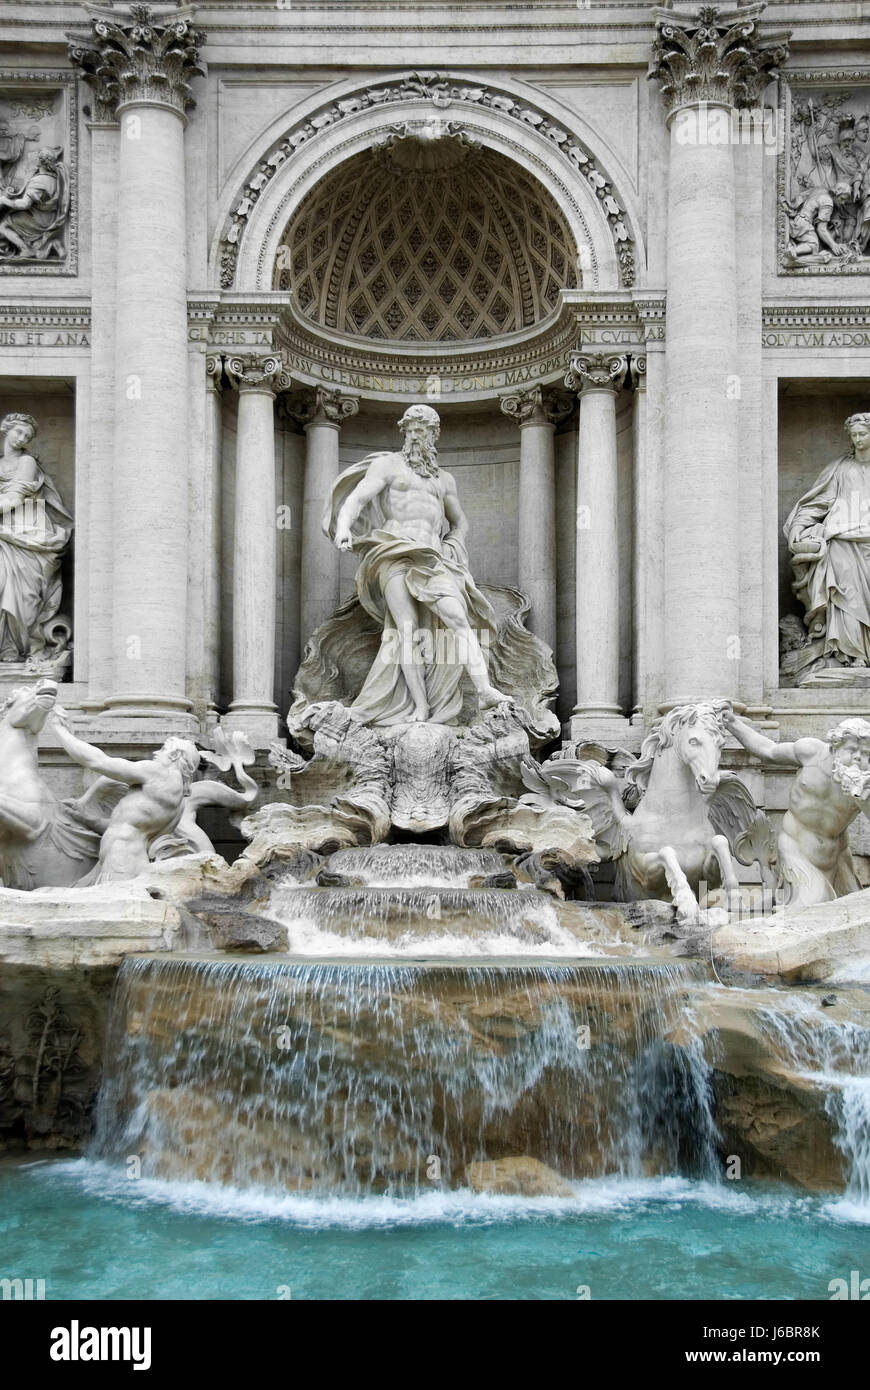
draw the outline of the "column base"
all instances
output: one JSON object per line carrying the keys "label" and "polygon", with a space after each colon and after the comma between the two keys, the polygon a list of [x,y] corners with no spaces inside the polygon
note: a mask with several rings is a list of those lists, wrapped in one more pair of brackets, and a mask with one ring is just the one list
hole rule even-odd
{"label": "column base", "polygon": [[241,702],[233,702],[221,720],[221,726],[224,730],[244,733],[253,748],[268,748],[278,737],[279,718],[276,706]]}
{"label": "column base", "polygon": [[632,751],[639,746],[642,734],[642,730],[632,726],[628,718],[617,712],[593,712],[575,711],[570,718],[568,738],[572,743],[581,740],[599,743],[605,746],[618,746]]}
{"label": "column base", "polygon": [[161,740],[169,735],[176,734],[189,737],[198,735],[200,731],[200,722],[192,710],[191,702],[185,698],[154,695],[125,694],[107,696],[102,707],[94,716],[95,727],[105,725],[113,728],[120,725],[133,731],[149,733]]}

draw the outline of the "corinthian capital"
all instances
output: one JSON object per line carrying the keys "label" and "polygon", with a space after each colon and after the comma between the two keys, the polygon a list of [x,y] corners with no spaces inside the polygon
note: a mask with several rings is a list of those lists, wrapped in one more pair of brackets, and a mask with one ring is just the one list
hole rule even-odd
{"label": "corinthian capital", "polygon": [[358,398],[347,395],[339,390],[322,387],[300,389],[283,396],[283,405],[284,413],[304,427],[311,424],[331,424],[339,428],[346,419],[358,413],[359,403]]}
{"label": "corinthian capital", "polygon": [[528,423],[540,424],[545,423],[555,425],[567,418],[573,408],[573,399],[559,388],[553,389],[540,386],[534,386],[504,395],[500,399],[500,407],[503,413],[516,421],[521,427]]}
{"label": "corinthian capital", "polygon": [[85,34],[70,34],[69,56],[95,91],[98,119],[107,119],[127,103],[144,102],[168,106],[183,116],[195,104],[190,85],[191,77],[203,74],[199,62],[199,48],[205,41],[205,35],[194,28],[195,6],[173,7],[132,4],[121,9],[99,4],[84,4],[92,26]]}
{"label": "corinthian capital", "polygon": [[648,76],[660,80],[667,115],[672,116],[680,109],[702,103],[736,107],[750,106],[759,103],[765,87],[788,56],[788,32],[761,34],[758,21],[767,4],[760,2],[739,8],[702,5],[692,13],[677,13],[659,6],[653,9],[657,32]]}
{"label": "corinthian capital", "polygon": [[282,385],[283,367],[281,359],[277,355],[247,354],[243,356],[227,357],[224,361],[224,369],[231,384],[240,392],[248,390],[277,392]]}
{"label": "corinthian capital", "polygon": [[617,392],[622,388],[628,369],[627,357],[610,354],[601,354],[593,355],[576,352],[571,354],[569,368],[565,377],[565,385],[570,391],[579,392],[605,389]]}

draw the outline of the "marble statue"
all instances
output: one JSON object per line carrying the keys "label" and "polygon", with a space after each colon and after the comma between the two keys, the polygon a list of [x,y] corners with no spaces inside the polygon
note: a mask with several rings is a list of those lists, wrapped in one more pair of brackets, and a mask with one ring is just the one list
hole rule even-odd
{"label": "marble statue", "polygon": [[245,734],[240,731],[225,732],[218,724],[213,733],[214,750],[200,749],[200,758],[225,773],[232,769],[240,785],[241,791],[217,780],[205,778],[192,783],[183,804],[181,814],[173,830],[151,842],[149,846],[149,858],[158,859],[198,853],[215,854],[214,846],[204,830],[197,822],[197,815],[207,807],[214,806],[236,814],[253,806],[259,792],[259,786],[246,769],[255,762],[255,754]]}
{"label": "marble statue", "polygon": [[38,769],[38,735],[56,705],[58,685],[46,678],[34,684],[11,689],[0,707],[0,882],[4,887],[25,890],[37,888],[71,886],[92,868],[98,856],[101,834],[108,822],[107,808],[103,802],[107,784],[96,783],[79,799],[58,801]]}
{"label": "marble statue", "polygon": [[788,805],[778,835],[779,899],[793,907],[807,907],[830,901],[860,888],[849,849],[847,828],[860,812],[870,813],[870,722],[859,718],[844,719],[822,739],[807,737],[778,744],[757,731],[728,708],[723,715],[723,723],[742,745],[771,767],[798,769],[789,792]]}
{"label": "marble statue", "polygon": [[824,265],[833,258],[847,258],[851,255],[849,245],[837,239],[834,219],[836,211],[846,206],[851,195],[848,183],[837,182],[832,189],[812,187],[795,200],[782,199],[788,219],[788,257],[797,264],[819,263]]}
{"label": "marble statue", "polygon": [[92,872],[80,881],[80,886],[130,879],[146,871],[150,862],[150,849],[153,843],[176,829],[184,812],[193,777],[199,765],[200,753],[192,741],[171,735],[151,758],[134,761],[110,755],[74,735],[67,726],[64,716],[55,710],[52,721],[53,731],[62,746],[73,760],[90,771],[126,785],[129,789],[114,808],[102,837],[98,861]]}
{"label": "marble statue", "polygon": [[31,415],[14,413],[3,418],[0,429],[5,438],[0,467],[0,663],[59,659],[67,645],[70,632],[68,620],[57,616],[62,596],[60,566],[73,529],[72,518],[31,448],[38,426]]}
{"label": "marble statue", "polygon": [[48,147],[37,151],[37,168],[20,187],[3,186],[0,190],[0,259],[45,261],[53,257],[62,258],[65,253],[65,234],[70,208],[69,178],[60,147]]}
{"label": "marble statue", "polygon": [[600,762],[556,755],[538,768],[538,778],[546,783],[557,801],[582,809],[590,816],[595,840],[603,856],[615,862],[614,897],[619,901],[671,898],[681,922],[702,921],[697,894],[702,881],[714,888],[721,883],[729,908],[742,904],[734,857],[747,864],[758,858],[758,841],[765,839],[766,820],[756,807],[750,793],[736,777],[719,769],[720,752],[729,731],[724,718],[730,706],[724,700],[675,707],[643,741],[639,758],[628,763],[626,796],[622,795],[615,773]]}
{"label": "marble statue", "polygon": [[828,666],[836,663],[849,668],[866,668],[870,663],[870,412],[852,415],[844,423],[852,444],[849,450],[828,465],[788,515],[784,527],[795,576],[793,588],[804,608],[810,642],[818,642],[818,655]]}
{"label": "marble statue", "polygon": [[357,717],[367,725],[386,726],[417,721],[449,724],[457,718],[463,703],[461,684],[465,671],[473,684],[481,712],[509,698],[491,683],[484,648],[497,636],[494,611],[470,574],[466,544],[468,523],[461,506],[453,477],[438,466],[436,446],[441,424],[434,408],[417,404],[407,410],[398,424],[403,436],[402,451],[375,453],[342,473],[336,481],[323,520],[323,528],[340,550],[352,550],[361,558],[355,584],[361,605],[383,630],[380,651],[352,707]]}
{"label": "marble statue", "polygon": [[865,251],[870,221],[867,204],[870,199],[870,178],[868,174],[868,159],[856,142],[856,124],[854,116],[846,114],[838,122],[837,139],[818,146],[818,166],[829,188],[846,187],[848,198],[839,205],[840,240],[845,243],[854,244],[858,250]]}

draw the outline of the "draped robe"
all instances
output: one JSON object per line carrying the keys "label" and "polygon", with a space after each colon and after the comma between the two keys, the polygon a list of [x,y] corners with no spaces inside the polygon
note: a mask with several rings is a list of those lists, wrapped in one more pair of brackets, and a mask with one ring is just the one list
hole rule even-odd
{"label": "draped robe", "polygon": [[57,615],[62,595],[60,565],[72,531],[72,518],[50,480],[38,465],[35,479],[25,481],[15,476],[13,460],[0,458],[0,660],[19,661],[42,650],[46,644],[45,625]]}
{"label": "draped robe", "polygon": [[810,490],[800,498],[785,522],[784,532],[789,541],[820,539],[825,543],[821,556],[803,555],[791,557],[795,574],[794,591],[806,609],[806,622],[809,629],[817,621],[826,621],[825,654],[841,653],[845,657],[870,663],[870,465],[864,466],[848,453],[825,467]]}

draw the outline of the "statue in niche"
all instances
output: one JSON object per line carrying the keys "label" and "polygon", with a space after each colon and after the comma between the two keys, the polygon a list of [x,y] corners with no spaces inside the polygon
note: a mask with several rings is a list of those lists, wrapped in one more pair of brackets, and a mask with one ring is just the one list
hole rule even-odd
{"label": "statue in niche", "polygon": [[794,908],[821,904],[860,889],[848,844],[848,827],[860,812],[870,813],[870,722],[857,717],[844,720],[829,732],[824,740],[810,737],[784,743],[774,743],[737,716],[730,707],[723,714],[723,723],[742,745],[770,766],[799,769],[792,783],[787,807],[777,838],[779,899]]}
{"label": "statue in niche", "polygon": [[784,524],[795,576],[793,589],[804,607],[809,642],[819,665],[863,670],[870,666],[870,412],[851,415],[844,424],[851,441],[850,450],[826,466],[811,489],[796,504]]}
{"label": "statue in niche", "polygon": [[3,185],[0,189],[0,259],[45,261],[53,257],[62,258],[65,254],[65,231],[70,209],[69,178],[60,147],[46,147],[37,152],[35,170],[21,186]]}
{"label": "statue in niche", "polygon": [[473,684],[481,711],[510,699],[491,683],[485,650],[496,637],[495,613],[470,574],[466,545],[468,526],[452,476],[438,467],[436,446],[441,424],[434,408],[415,404],[398,421],[404,443],[400,452],[375,453],[342,473],[336,482],[323,519],[323,528],[340,550],[352,550],[361,557],[355,584],[360,603],[383,631],[379,652],[352,707],[360,722],[377,727],[428,721],[449,725],[459,714],[464,700],[460,686],[465,671]]}
{"label": "statue in niche", "polygon": [[33,666],[56,664],[62,659],[69,640],[70,624],[58,615],[62,594],[60,567],[73,527],[73,519],[30,447],[38,427],[30,414],[8,414],[0,424],[0,432],[5,436],[0,468],[0,662],[27,662]]}

